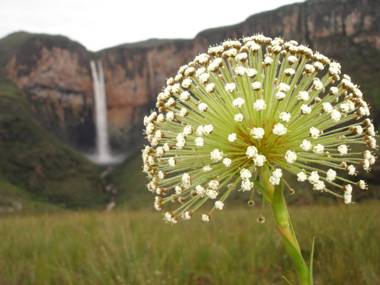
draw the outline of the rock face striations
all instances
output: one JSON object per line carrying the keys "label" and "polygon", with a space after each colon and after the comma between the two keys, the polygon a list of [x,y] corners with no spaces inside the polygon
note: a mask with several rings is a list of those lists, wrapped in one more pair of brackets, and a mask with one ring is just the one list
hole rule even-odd
{"label": "rock face striations", "polygon": [[105,72],[109,126],[112,144],[115,149],[134,151],[142,141],[141,123],[144,113],[154,105],[154,98],[167,78],[175,73],[178,67],[186,62],[210,44],[218,43],[227,38],[234,38],[259,33],[271,36],[281,36],[287,39],[293,39],[306,44],[342,62],[344,70],[351,73],[355,82],[359,83],[373,104],[376,94],[380,89],[375,81],[380,75],[380,2],[376,0],[310,0],[303,3],[294,4],[252,16],[239,24],[203,31],[192,40],[150,40],[138,43],[121,45],[94,53],[88,52],[83,46],[64,37],[19,33],[13,34],[0,40],[0,74],[17,83],[25,92],[36,116],[45,127],[64,140],[77,148],[87,150],[94,147],[93,97],[90,67],[90,60],[96,58],[102,61]]}
{"label": "rock face striations", "polygon": [[153,107],[156,95],[160,90],[167,77],[175,73],[178,67],[191,59],[194,54],[192,41],[186,40],[150,40],[145,42],[136,44],[129,44],[113,48],[99,52],[99,55],[103,62],[105,71],[106,88],[109,112],[110,132],[114,146],[121,148],[124,146],[128,148],[134,145],[142,139],[142,119],[148,109]]}
{"label": "rock face striations", "polygon": [[62,36],[39,35],[20,32],[8,36],[0,40],[0,57],[1,75],[15,82],[26,94],[33,112],[46,128],[64,140],[79,148],[87,148],[91,146],[94,140],[92,83],[89,62],[91,55],[82,45]]}

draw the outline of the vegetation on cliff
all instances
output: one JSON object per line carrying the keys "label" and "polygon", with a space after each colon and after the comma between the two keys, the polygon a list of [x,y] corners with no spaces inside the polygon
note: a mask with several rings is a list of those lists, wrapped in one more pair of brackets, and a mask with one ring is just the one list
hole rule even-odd
{"label": "vegetation on cliff", "polygon": [[0,168],[0,181],[6,181],[31,193],[33,197],[37,198],[41,201],[53,202],[65,206],[72,207],[91,206],[105,202],[106,197],[102,192],[102,186],[99,176],[98,168],[81,155],[61,143],[38,124],[31,113],[26,99],[13,84],[5,81],[0,81]]}

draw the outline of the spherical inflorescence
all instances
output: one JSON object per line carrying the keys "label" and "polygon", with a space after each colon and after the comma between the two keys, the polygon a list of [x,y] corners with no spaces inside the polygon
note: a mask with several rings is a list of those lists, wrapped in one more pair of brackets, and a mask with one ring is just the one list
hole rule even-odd
{"label": "spherical inflorescence", "polygon": [[345,203],[351,203],[353,189],[367,189],[366,181],[355,179],[359,169],[369,170],[376,160],[372,150],[377,149],[374,126],[368,117],[370,112],[361,92],[348,75],[342,75],[340,64],[294,41],[286,42],[279,38],[271,39],[260,34],[240,40],[228,40],[217,46],[210,47],[207,53],[200,54],[192,61],[180,68],[176,76],[167,80],[167,85],[157,97],[157,109],[144,119],[146,137],[150,144],[143,149],[144,170],[150,179],[148,189],[157,195],[153,206],[160,211],[164,204],[175,202],[180,203],[175,209],[165,212],[164,219],[175,224],[180,219],[189,220],[196,210],[211,201],[210,212],[201,214],[201,220],[208,222],[212,210],[223,210],[226,198],[234,191],[260,191],[264,173],[269,173],[268,180],[273,186],[282,183],[290,187],[283,174],[293,174],[299,183],[310,183],[314,190],[327,192],[343,198]]}

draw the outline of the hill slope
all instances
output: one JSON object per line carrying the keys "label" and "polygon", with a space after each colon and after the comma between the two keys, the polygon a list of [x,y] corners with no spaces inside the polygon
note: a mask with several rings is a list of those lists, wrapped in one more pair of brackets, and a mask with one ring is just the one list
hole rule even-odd
{"label": "hill slope", "polygon": [[0,80],[0,181],[7,181],[31,193],[36,198],[70,207],[91,206],[103,203],[107,197],[102,193],[102,188],[97,167],[78,154],[62,144],[39,125],[33,117],[25,98],[13,84]]}

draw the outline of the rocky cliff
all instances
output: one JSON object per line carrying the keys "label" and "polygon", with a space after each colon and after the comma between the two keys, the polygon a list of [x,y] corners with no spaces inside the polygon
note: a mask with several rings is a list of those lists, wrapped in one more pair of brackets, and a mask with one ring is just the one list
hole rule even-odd
{"label": "rocky cliff", "polygon": [[194,56],[193,45],[191,41],[187,40],[150,40],[145,42],[136,44],[128,44],[106,50],[100,52],[99,56],[103,63],[105,70],[106,89],[108,102],[110,129],[113,144],[120,148],[129,147],[129,142],[135,145],[136,141],[141,141],[141,137],[142,118],[149,108],[153,107],[154,98],[160,90],[163,83],[169,75],[173,74],[179,66],[189,60]]}
{"label": "rocky cliff", "polygon": [[234,38],[257,33],[263,33],[270,36],[280,36],[302,42],[342,62],[343,67],[361,86],[380,114],[380,100],[376,95],[380,90],[376,81],[380,74],[380,2],[376,0],[310,0],[305,2],[282,7],[278,9],[255,15],[236,25],[207,30],[200,33],[192,40],[151,40],[143,42],[123,45],[100,51],[94,54],[90,53],[81,45],[63,37],[39,35],[12,35],[0,41],[0,62],[3,66],[1,73],[16,82],[27,94],[36,115],[44,125],[57,135],[75,146],[86,149],[92,148],[94,139],[92,89],[89,62],[93,57],[101,60],[104,65],[108,106],[108,113],[112,143],[115,148],[126,150],[136,148],[142,139],[140,128],[142,116],[152,106],[155,97],[167,77],[174,74],[177,68],[209,45],[219,42],[227,38]]}
{"label": "rocky cliff", "polygon": [[5,77],[14,81],[25,93],[36,116],[43,124],[47,128],[61,138],[80,148],[89,148],[93,143],[94,131],[92,111],[93,107],[92,84],[89,67],[89,62],[91,55],[83,46],[65,37],[24,33],[20,31],[0,40],[0,62],[3,66],[0,73]]}

